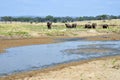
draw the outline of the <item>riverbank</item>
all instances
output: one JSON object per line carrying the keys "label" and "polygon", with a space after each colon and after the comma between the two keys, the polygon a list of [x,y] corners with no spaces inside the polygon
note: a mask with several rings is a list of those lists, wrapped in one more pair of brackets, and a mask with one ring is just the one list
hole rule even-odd
{"label": "riverbank", "polygon": [[[77,62],[65,64],[60,65],[50,68],[42,70],[33,71],[22,73],[16,74],[2,78],[0,78],[0,80],[119,80],[120,72],[120,58],[119,56],[117,57],[103,58],[99,59],[95,59],[87,61]],[[1,39],[0,42],[1,45],[0,48],[2,52],[5,48],[20,46],[28,45],[39,44],[46,44],[50,43],[55,42],[56,39],[65,39],[75,38],[89,40],[120,40],[120,38],[119,34],[112,33],[96,34],[90,32],[89,34],[87,33],[86,33],[83,35],[75,37],[62,36],[56,37],[43,37],[39,38],[23,39]]]}
{"label": "riverbank", "polygon": [[44,37],[40,38],[35,38],[21,39],[1,39],[0,42],[0,52],[6,51],[4,50],[7,48],[20,46],[30,45],[39,44],[45,44],[52,43],[53,42],[53,38],[47,37]]}
{"label": "riverbank", "polygon": [[39,37],[35,38],[37,37],[31,38],[14,38],[8,39],[4,38],[0,38],[0,53],[5,51],[6,48],[14,47],[19,46],[31,45],[38,44],[46,44],[55,42],[56,39],[65,39],[76,38],[86,40],[94,40],[92,41],[99,40],[120,40],[120,35],[116,33],[100,33],[86,32],[82,32],[78,35],[80,36],[54,36],[50,37],[50,36],[43,37]]}

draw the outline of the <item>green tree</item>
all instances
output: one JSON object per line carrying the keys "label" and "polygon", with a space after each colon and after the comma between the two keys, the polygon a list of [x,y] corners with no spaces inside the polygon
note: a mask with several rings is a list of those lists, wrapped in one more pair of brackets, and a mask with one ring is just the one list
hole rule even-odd
{"label": "green tree", "polygon": [[0,20],[5,21],[12,21],[12,17],[10,16],[5,16],[0,18],[2,19]]}
{"label": "green tree", "polygon": [[45,17],[46,21],[53,21],[54,19],[54,17],[50,15],[49,15]]}
{"label": "green tree", "polygon": [[103,14],[103,15],[96,16],[97,19],[100,20],[104,20],[109,18],[109,15],[107,15]]}

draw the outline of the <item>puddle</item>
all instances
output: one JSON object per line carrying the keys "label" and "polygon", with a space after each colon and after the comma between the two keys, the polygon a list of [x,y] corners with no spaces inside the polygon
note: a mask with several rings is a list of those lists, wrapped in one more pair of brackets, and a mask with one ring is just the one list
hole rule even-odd
{"label": "puddle", "polygon": [[55,65],[68,62],[77,61],[93,58],[101,57],[106,56],[120,55],[120,41],[87,41],[79,40],[71,41],[72,40],[59,43],[48,44],[40,45],[35,45],[19,47],[11,48],[7,49],[7,52],[3,54],[0,54],[0,76],[4,76],[10,74],[21,72],[25,71],[34,70],[40,69]]}

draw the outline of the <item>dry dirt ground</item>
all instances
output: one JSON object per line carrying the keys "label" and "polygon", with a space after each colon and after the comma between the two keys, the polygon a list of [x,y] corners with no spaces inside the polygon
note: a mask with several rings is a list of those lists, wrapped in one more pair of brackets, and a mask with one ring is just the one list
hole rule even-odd
{"label": "dry dirt ground", "polygon": [[[0,77],[0,80],[120,80],[120,57],[118,56],[116,57],[104,58],[100,59],[96,59],[87,61],[77,62],[65,64],[60,65],[50,68],[42,70],[32,71],[23,73],[15,74],[10,76],[4,77]],[[35,44],[46,44],[54,42],[54,39],[67,38],[75,38],[73,37],[67,37],[63,36],[65,37],[43,37],[39,38],[25,39],[11,39],[9,40],[5,39],[1,39],[0,42],[0,50],[1,52],[6,48],[18,46],[30,45]],[[87,33],[84,35],[88,35],[83,37],[83,35],[78,37],[79,38],[81,38],[89,40],[120,40],[120,35],[118,34],[113,34],[109,33],[105,34],[94,35],[93,31],[92,33]]]}
{"label": "dry dirt ground", "polygon": [[24,78],[24,80],[28,80],[26,79],[31,80],[120,80],[120,59],[112,58],[114,59],[98,60],[89,62],[81,64],[75,66],[73,65],[74,66],[69,66],[59,70],[53,71],[51,71],[47,73],[39,74],[34,75],[36,76],[28,77]]}

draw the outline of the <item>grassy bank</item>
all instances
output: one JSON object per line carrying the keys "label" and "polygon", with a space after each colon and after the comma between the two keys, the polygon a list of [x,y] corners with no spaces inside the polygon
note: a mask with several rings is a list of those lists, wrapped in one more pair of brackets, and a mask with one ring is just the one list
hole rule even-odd
{"label": "grassy bank", "polygon": [[[15,38],[19,37],[22,38],[20,37],[25,38],[33,37],[48,36],[79,36],[80,31],[81,32],[85,32],[90,30],[88,29],[84,29],[84,24],[89,23],[97,23],[98,25],[96,29],[94,30],[101,33],[107,32],[108,34],[109,32],[112,33],[110,32],[115,33],[120,33],[120,20],[118,19],[114,20],[105,20],[107,21],[100,20],[92,21],[88,21],[74,22],[78,24],[77,28],[75,29],[67,29],[64,24],[65,23],[53,23],[52,30],[48,30],[46,24],[47,23],[36,23],[38,24],[34,23],[33,24],[27,23],[14,22],[10,23],[2,23],[1,21],[0,26],[0,36],[5,37],[17,37]],[[102,29],[101,25],[103,24],[108,24],[110,25],[108,29]]]}

